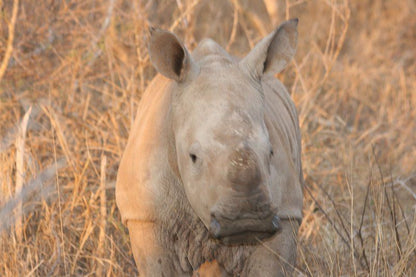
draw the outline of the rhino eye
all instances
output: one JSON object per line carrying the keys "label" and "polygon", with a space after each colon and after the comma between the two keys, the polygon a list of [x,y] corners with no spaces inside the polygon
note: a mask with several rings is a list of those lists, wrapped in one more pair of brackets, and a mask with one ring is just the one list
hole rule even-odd
{"label": "rhino eye", "polygon": [[193,163],[195,163],[197,159],[197,156],[196,155],[191,153],[190,155],[189,155]]}
{"label": "rhino eye", "polygon": [[271,149],[270,152],[270,158],[273,157],[274,153],[273,149]]}

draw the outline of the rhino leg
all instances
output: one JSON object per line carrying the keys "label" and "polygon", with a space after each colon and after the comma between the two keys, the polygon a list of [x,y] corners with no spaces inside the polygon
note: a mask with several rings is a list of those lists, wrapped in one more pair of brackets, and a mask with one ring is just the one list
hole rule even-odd
{"label": "rhino leg", "polygon": [[177,272],[172,262],[172,255],[168,250],[159,245],[156,238],[156,224],[149,222],[130,220],[126,223],[129,230],[130,241],[135,261],[139,272],[139,276],[182,276],[191,276],[183,272]]}
{"label": "rhino leg", "polygon": [[293,271],[296,260],[296,246],[297,244],[296,239],[299,223],[295,220],[291,220],[281,220],[281,231],[272,239],[266,242],[255,250],[246,263],[245,267],[241,276],[257,277],[260,276],[292,276]]}

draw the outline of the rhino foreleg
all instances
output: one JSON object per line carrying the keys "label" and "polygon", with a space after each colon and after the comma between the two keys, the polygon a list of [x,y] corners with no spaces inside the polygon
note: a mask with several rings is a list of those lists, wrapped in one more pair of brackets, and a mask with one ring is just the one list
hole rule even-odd
{"label": "rhino foreleg", "polygon": [[263,245],[258,247],[249,258],[245,266],[241,276],[255,277],[262,276],[291,276],[293,272],[296,259],[296,246],[297,242],[296,240],[299,223],[295,220],[288,220],[281,220],[281,231],[272,239],[263,243]]}
{"label": "rhino foreleg", "polygon": [[156,224],[149,222],[130,220],[126,223],[129,230],[130,240],[135,261],[139,272],[139,276],[149,277],[158,276],[190,276],[190,273],[177,272],[173,263],[171,253],[166,249],[160,246],[156,238]]}

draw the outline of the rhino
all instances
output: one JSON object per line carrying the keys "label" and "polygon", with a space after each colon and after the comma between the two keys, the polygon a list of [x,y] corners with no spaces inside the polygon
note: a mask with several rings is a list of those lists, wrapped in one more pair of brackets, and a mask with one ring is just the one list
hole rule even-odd
{"label": "rhino", "polygon": [[297,18],[284,22],[255,46],[242,60],[232,56],[213,40],[205,39],[190,53],[174,33],[151,27],[149,39],[149,57],[158,73],[148,86],[142,97],[119,167],[116,185],[116,200],[123,222],[127,226],[133,254],[140,276],[284,276],[293,273],[296,256],[296,237],[302,218],[303,186],[304,182],[301,161],[301,138],[296,108],[286,88],[274,76],[286,67],[295,54],[297,42]]}

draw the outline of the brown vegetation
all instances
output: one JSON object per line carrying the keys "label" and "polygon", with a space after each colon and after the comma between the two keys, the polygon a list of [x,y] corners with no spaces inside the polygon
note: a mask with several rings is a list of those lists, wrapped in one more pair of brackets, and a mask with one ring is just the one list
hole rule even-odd
{"label": "brown vegetation", "polygon": [[114,186],[118,164],[142,93],[155,73],[149,61],[146,46],[147,26],[154,25],[175,31],[191,49],[203,37],[212,37],[232,53],[242,56],[262,37],[285,18],[299,17],[299,44],[295,60],[279,77],[288,87],[298,108],[302,130],[304,171],[306,180],[303,222],[299,236],[297,275],[326,276],[352,275],[365,276],[413,276],[416,272],[416,20],[416,4],[412,0],[389,1],[307,0],[265,1],[232,0],[228,1],[189,0],[125,1],[106,0],[36,1],[0,0],[0,276],[97,275],[119,276],[136,274],[126,229],[121,223],[114,199]]}

